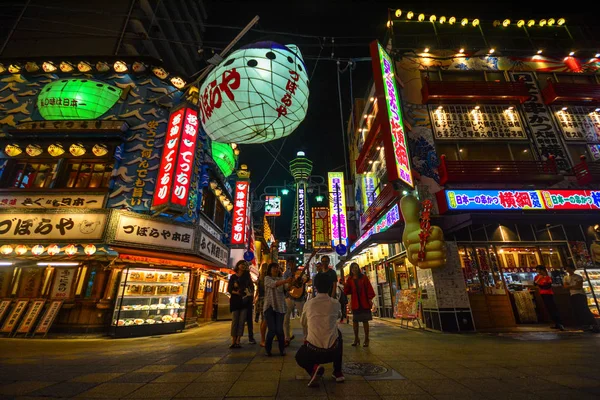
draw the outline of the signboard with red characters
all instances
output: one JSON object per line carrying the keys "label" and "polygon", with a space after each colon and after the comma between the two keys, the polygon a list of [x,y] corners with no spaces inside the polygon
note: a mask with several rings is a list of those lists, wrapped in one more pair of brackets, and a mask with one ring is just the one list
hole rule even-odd
{"label": "signboard with red characters", "polygon": [[170,213],[186,212],[188,199],[199,125],[198,112],[190,107],[183,107],[170,114],[162,156],[152,203],[152,210]]}
{"label": "signboard with red characters", "polygon": [[240,245],[245,244],[246,240],[247,224],[247,210],[248,204],[249,182],[245,181],[237,181],[236,185],[232,224],[231,245]]}

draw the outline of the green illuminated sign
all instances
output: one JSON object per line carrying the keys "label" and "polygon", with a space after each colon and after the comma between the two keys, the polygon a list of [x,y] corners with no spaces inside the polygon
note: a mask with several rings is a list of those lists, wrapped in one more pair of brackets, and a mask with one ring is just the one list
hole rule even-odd
{"label": "green illuminated sign", "polygon": [[122,91],[121,89],[101,82],[85,79],[60,79],[45,86],[42,90],[38,97],[37,104],[39,110],[42,117],[47,120],[86,120],[95,119],[101,116],[109,110],[120,98]]}
{"label": "green illuminated sign", "polygon": [[232,148],[229,144],[219,143],[212,140],[212,156],[215,162],[222,172],[226,178],[231,175],[235,168],[235,161],[236,163],[234,152]]}

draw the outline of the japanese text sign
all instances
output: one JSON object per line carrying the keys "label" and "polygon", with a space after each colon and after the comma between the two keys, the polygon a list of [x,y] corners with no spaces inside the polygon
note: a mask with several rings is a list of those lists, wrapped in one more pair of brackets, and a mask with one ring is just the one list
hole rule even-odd
{"label": "japanese text sign", "polygon": [[81,240],[101,240],[103,235],[107,217],[106,212],[97,211],[88,213],[52,213],[46,212],[14,213],[0,212],[0,239],[19,240],[58,240],[62,241]]}
{"label": "japanese text sign", "polygon": [[281,214],[281,197],[279,196],[266,196],[265,199],[265,216],[274,217],[280,216]]}
{"label": "japanese text sign", "polygon": [[446,190],[438,193],[438,202],[442,202],[440,210],[444,209],[444,202],[447,206],[447,210],[455,211],[466,210],[477,210],[481,211],[498,210],[600,210],[600,191],[578,190]]}
{"label": "japanese text sign", "polygon": [[40,334],[42,333],[47,334],[58,313],[62,306],[64,300],[56,300],[51,302],[42,317],[35,330],[35,334]]}
{"label": "japanese text sign", "polygon": [[329,212],[328,208],[324,207],[312,207],[312,242],[313,248],[317,249],[321,248],[325,248],[329,249],[331,245],[330,225]]}
{"label": "japanese text sign", "polygon": [[388,229],[397,222],[401,220],[398,204],[396,204],[388,211],[366,232],[350,247],[350,250],[353,251],[361,244],[374,234],[386,231]]}
{"label": "japanese text sign", "polygon": [[302,182],[298,184],[297,193],[297,199],[298,221],[298,232],[297,232],[299,244],[301,246],[306,246],[306,196],[305,198],[306,190],[306,184]]}
{"label": "japanese text sign", "polygon": [[127,215],[121,212],[114,217],[117,221],[111,222],[114,232],[114,241],[126,243],[130,245],[138,245],[135,247],[151,247],[163,249],[168,248],[187,250],[193,250],[194,244],[194,228],[179,225],[154,219],[144,218],[131,215]]}
{"label": "japanese text sign", "polygon": [[199,125],[198,112],[191,108],[185,107],[171,113],[169,119],[157,181],[152,204],[152,209],[168,209],[174,206],[176,210],[184,210],[187,206],[190,186]]}
{"label": "japanese text sign", "polygon": [[64,268],[60,267],[62,268],[57,268],[54,276],[54,280],[51,292],[50,299],[67,299],[72,297],[72,288],[73,282],[77,268]]}
{"label": "japanese text sign", "polygon": [[67,194],[49,194],[40,192],[38,193],[30,193],[26,194],[16,193],[5,193],[0,196],[0,208],[13,208],[24,207],[45,209],[52,208],[85,208],[87,209],[102,208],[106,194],[84,194],[86,193],[75,194],[71,193]]}
{"label": "japanese text sign", "polygon": [[231,243],[236,245],[245,244],[247,227],[247,214],[249,187],[249,182],[245,181],[237,181],[236,185],[232,223]]}
{"label": "japanese text sign", "polygon": [[29,333],[42,310],[44,305],[46,301],[45,299],[34,300],[30,305],[29,308],[17,330],[16,333],[22,333],[26,334]]}
{"label": "japanese text sign", "polygon": [[11,312],[0,329],[0,333],[12,333],[12,332],[16,326],[26,309],[27,304],[29,303],[29,299],[18,299],[15,304]]}
{"label": "japanese text sign", "polygon": [[344,182],[344,174],[341,172],[328,172],[328,188],[330,196],[329,206],[330,212],[332,246],[334,247],[338,244],[348,245],[348,236],[347,231],[346,204]]}
{"label": "japanese text sign", "polygon": [[[387,165],[391,180],[399,179],[413,188],[413,180],[411,170],[406,134],[404,130],[400,96],[397,88],[395,74],[394,61],[377,41],[371,42],[371,53],[375,85],[378,96],[378,100],[384,100],[385,104],[378,103],[380,116],[382,121],[388,121],[388,123],[382,123],[382,128],[387,136],[384,143],[388,143],[385,147]],[[394,160],[393,164],[389,161]]]}
{"label": "japanese text sign", "polygon": [[215,240],[208,234],[200,229],[199,236],[199,251],[201,256],[206,257],[210,260],[216,261],[219,267],[226,267],[228,262],[229,253],[229,249],[221,243]]}

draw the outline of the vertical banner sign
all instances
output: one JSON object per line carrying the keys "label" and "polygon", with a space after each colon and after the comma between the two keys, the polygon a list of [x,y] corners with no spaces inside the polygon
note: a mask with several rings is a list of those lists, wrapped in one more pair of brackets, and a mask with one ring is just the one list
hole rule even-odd
{"label": "vertical banner sign", "polygon": [[47,334],[59,311],[63,304],[63,300],[56,300],[51,302],[43,315],[34,332],[36,334]]}
{"label": "vertical banner sign", "polygon": [[14,307],[0,330],[0,333],[12,333],[12,332],[16,326],[26,309],[27,304],[29,303],[29,299],[18,299]]}
{"label": "vertical banner sign", "polygon": [[324,207],[312,207],[312,244],[314,249],[319,249],[330,248],[331,237],[330,232],[330,225],[329,212],[328,208]]}
{"label": "vertical banner sign", "polygon": [[162,212],[186,212],[189,195],[189,191],[198,131],[198,112],[191,108],[185,107],[173,112],[170,116],[155,189],[153,197],[152,210],[158,210]]}
{"label": "vertical banner sign", "polygon": [[306,203],[305,192],[306,186],[304,182],[299,182],[297,190],[297,199],[298,221],[298,234],[299,246],[304,247],[306,244]]}
{"label": "vertical banner sign", "polygon": [[8,311],[11,303],[13,301],[10,299],[6,300],[2,300],[0,303],[0,323],[1,323],[5,315]]}
{"label": "vertical banner sign", "polygon": [[31,304],[29,308],[17,330],[16,333],[20,333],[27,334],[30,332],[33,327],[36,320],[41,312],[46,301],[45,299],[35,299]]}
{"label": "vertical banner sign", "polygon": [[381,121],[388,121],[388,123],[382,122],[382,129],[384,133],[385,155],[390,181],[399,179],[411,187],[414,187],[409,158],[407,139],[403,126],[402,113],[399,93],[395,80],[394,63],[392,59],[377,41],[372,41],[371,46],[371,53],[373,72],[378,102],[378,112]]}
{"label": "vertical banner sign", "polygon": [[277,217],[281,215],[281,197],[279,196],[266,196],[265,199],[265,216],[272,217]]}
{"label": "vertical banner sign", "polygon": [[348,242],[347,225],[344,182],[344,176],[342,172],[328,172],[328,186],[330,195],[329,210],[330,208],[331,243],[333,248],[340,243],[347,246]]}
{"label": "vertical banner sign", "polygon": [[243,181],[236,182],[235,199],[233,214],[231,242],[232,245],[240,245],[245,244],[246,232],[246,217],[248,201],[249,182]]}
{"label": "vertical banner sign", "polygon": [[373,174],[368,173],[363,175],[363,203],[366,209],[372,204],[376,196],[375,189],[375,178]]}

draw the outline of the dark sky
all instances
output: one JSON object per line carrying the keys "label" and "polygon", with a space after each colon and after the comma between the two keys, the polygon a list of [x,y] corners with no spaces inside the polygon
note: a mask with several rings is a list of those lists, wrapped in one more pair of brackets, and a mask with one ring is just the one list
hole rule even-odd
{"label": "dark sky", "polygon": [[[550,2],[530,1],[499,2],[481,1],[477,2],[443,1],[416,2],[352,1],[305,0],[301,1],[245,1],[207,0],[206,5],[208,14],[206,38],[206,45],[214,47],[218,53],[239,31],[222,26],[243,27],[257,14],[261,18],[257,26],[244,37],[236,47],[261,40],[273,40],[284,44],[291,43],[298,45],[303,54],[310,76],[314,72],[311,80],[308,113],[306,119],[284,143],[279,159],[286,166],[300,149],[314,162],[313,174],[324,175],[330,170],[343,170],[342,135],[335,59],[342,58],[342,68],[348,63],[344,59],[369,57],[369,43],[375,39],[383,40],[388,7],[397,7],[427,14],[432,13],[484,19],[556,18],[564,16],[568,21],[585,18],[584,7],[567,9],[563,6],[552,6]],[[256,192],[259,197],[266,185],[280,185],[293,179],[279,163],[275,163],[266,175],[273,162],[273,157],[268,153],[276,154],[284,140],[278,140],[264,145],[247,145],[241,147],[241,162],[247,164],[251,170],[254,185],[263,182]],[[363,97],[371,79],[371,66],[369,62],[357,62],[352,74],[352,89],[354,97]],[[276,238],[285,240],[289,234],[293,203],[291,194],[283,203],[283,215],[277,219]],[[341,74],[342,101],[345,131],[350,111],[350,71]],[[332,37],[336,38],[332,47]]]}

